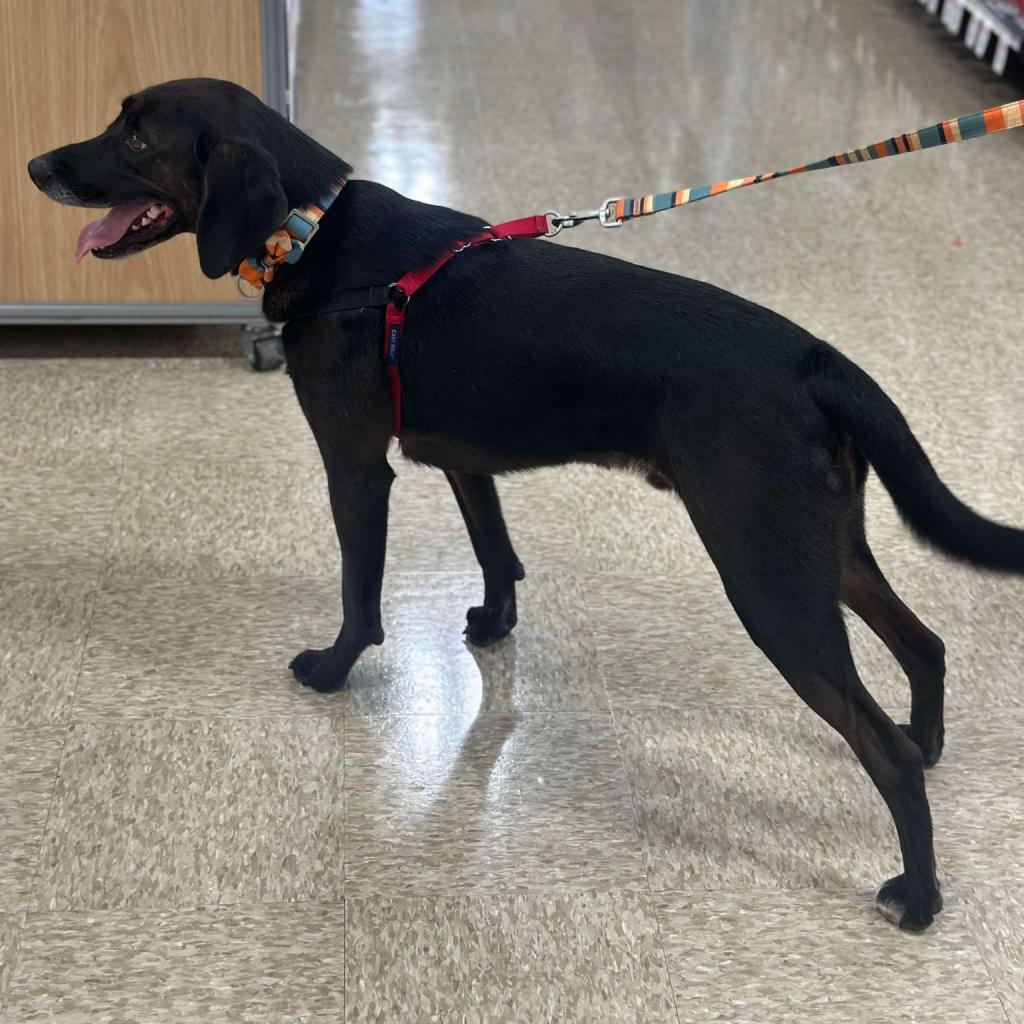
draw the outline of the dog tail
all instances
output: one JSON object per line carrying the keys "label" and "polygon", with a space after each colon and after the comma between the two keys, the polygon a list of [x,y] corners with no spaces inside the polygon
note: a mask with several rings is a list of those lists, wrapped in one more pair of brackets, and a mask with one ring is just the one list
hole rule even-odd
{"label": "dog tail", "polygon": [[988,520],[963,503],[942,482],[897,406],[870,376],[835,350],[820,348],[812,354],[811,394],[818,405],[832,421],[848,433],[878,474],[904,520],[920,537],[954,558],[991,570],[1024,573],[1024,531]]}

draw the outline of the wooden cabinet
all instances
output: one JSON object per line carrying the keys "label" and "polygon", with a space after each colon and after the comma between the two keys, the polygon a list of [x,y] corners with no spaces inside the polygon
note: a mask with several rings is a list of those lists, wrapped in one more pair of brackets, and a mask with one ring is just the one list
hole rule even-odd
{"label": "wooden cabinet", "polygon": [[199,269],[193,235],[181,235],[130,260],[106,262],[88,258],[76,266],[73,255],[77,233],[97,212],[58,205],[36,191],[25,169],[30,157],[63,144],[95,135],[117,115],[122,98],[142,87],[176,77],[209,76],[235,80],[283,111],[285,99],[285,4],[281,0],[0,0],[0,206],[6,255],[0,282],[0,320],[160,321],[247,320],[258,316],[258,306],[239,297],[233,279],[205,280]]}

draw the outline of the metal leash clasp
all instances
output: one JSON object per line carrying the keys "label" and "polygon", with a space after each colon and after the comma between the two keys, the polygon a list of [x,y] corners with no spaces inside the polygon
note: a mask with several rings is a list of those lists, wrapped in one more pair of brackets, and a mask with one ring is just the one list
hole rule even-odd
{"label": "metal leash clasp", "polygon": [[598,210],[598,219],[601,226],[607,228],[613,228],[622,226],[625,222],[623,218],[615,216],[615,210],[618,203],[624,199],[624,197],[618,196],[605,199]]}
{"label": "metal leash clasp", "polygon": [[602,202],[598,208],[585,212],[576,212],[563,215],[551,210],[544,212],[548,228],[543,237],[555,237],[562,230],[574,227],[581,223],[591,220],[597,220],[602,227],[617,227],[625,223],[623,219],[615,217],[614,211],[617,204],[623,197],[610,197]]}

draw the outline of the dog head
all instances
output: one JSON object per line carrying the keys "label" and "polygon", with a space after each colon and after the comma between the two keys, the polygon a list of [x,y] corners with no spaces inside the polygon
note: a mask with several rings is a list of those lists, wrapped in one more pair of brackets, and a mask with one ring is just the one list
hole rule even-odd
{"label": "dog head", "polygon": [[[309,182],[309,195],[298,195],[291,203],[286,185],[301,193],[303,174],[309,178],[328,159],[335,162],[334,172],[349,169],[246,90],[232,83],[211,79],[187,79],[156,85],[126,98],[116,119],[97,137],[53,150],[29,161],[28,172],[36,186],[55,201],[75,206],[110,208],[105,216],[87,225],[79,236],[75,256],[78,261],[89,253],[104,260],[131,256],[183,232],[195,232],[202,271],[210,278],[230,272],[280,226],[290,207],[320,193],[317,184]],[[287,183],[278,156],[282,151],[291,180]]]}

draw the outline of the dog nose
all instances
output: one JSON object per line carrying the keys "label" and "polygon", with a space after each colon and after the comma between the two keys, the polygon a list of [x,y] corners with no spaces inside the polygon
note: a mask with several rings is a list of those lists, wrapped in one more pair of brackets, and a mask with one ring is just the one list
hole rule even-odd
{"label": "dog nose", "polygon": [[53,169],[48,159],[48,155],[42,155],[31,160],[28,165],[28,173],[32,181],[39,189],[44,190],[49,185],[53,178]]}

